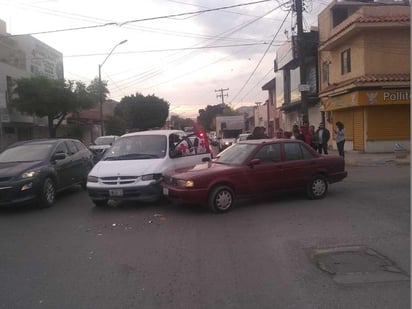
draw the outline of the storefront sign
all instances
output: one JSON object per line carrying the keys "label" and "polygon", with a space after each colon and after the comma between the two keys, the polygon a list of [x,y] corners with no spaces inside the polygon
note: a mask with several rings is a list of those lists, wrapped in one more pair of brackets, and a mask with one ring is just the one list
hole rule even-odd
{"label": "storefront sign", "polygon": [[383,105],[396,104],[410,104],[410,89],[389,89],[387,90],[359,91],[352,92],[339,95],[322,99],[322,103],[324,104],[326,110],[333,110],[357,106]]}
{"label": "storefront sign", "polygon": [[383,100],[386,101],[410,101],[410,92],[409,90],[407,91],[384,91],[383,96]]}

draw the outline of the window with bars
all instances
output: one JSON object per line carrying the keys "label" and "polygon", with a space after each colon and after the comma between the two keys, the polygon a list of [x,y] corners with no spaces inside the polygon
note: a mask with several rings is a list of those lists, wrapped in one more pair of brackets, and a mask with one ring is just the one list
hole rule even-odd
{"label": "window with bars", "polygon": [[322,82],[326,84],[329,84],[329,61],[324,61],[322,65]]}
{"label": "window with bars", "polygon": [[350,49],[347,49],[341,53],[341,74],[343,75],[348,73],[351,72],[351,60]]}

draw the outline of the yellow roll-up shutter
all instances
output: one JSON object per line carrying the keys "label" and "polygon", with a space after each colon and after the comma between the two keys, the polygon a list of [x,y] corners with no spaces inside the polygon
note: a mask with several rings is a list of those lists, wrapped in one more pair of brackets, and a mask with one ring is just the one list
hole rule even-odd
{"label": "yellow roll-up shutter", "polygon": [[393,105],[389,106],[376,106],[367,108],[367,120],[368,122],[367,139],[371,141],[374,140],[382,140],[405,139],[410,139],[410,105]]}

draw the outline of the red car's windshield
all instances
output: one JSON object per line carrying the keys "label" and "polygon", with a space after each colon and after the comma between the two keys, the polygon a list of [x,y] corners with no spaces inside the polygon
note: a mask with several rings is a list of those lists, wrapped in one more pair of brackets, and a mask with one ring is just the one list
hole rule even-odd
{"label": "red car's windshield", "polygon": [[246,159],[250,156],[252,152],[256,149],[257,145],[253,144],[247,144],[239,143],[233,145],[222,152],[219,155],[215,162],[219,163],[235,165],[239,164],[243,164]]}

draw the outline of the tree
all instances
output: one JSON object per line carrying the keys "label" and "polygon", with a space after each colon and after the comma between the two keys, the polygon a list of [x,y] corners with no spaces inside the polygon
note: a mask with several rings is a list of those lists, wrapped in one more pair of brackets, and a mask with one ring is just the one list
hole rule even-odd
{"label": "tree", "polygon": [[172,115],[170,118],[171,123],[173,124],[173,128],[176,129],[182,130],[186,127],[194,126],[194,123],[192,119],[188,118],[183,118],[177,115]]}
{"label": "tree", "polygon": [[163,127],[168,116],[169,103],[166,101],[153,95],[143,96],[139,92],[134,95],[123,97],[115,109],[115,115],[125,120],[126,124],[126,129],[131,130],[145,130],[157,127]]}
{"label": "tree", "polygon": [[121,118],[117,116],[109,116],[105,122],[105,126],[106,134],[109,135],[123,135],[126,131],[126,124],[123,118]]}
{"label": "tree", "polygon": [[11,106],[20,112],[39,117],[47,117],[49,133],[50,137],[56,137],[56,133],[57,129],[61,124],[67,114],[79,112],[84,109],[88,109],[94,107],[96,103],[94,96],[87,91],[86,87],[83,83],[79,82],[51,79],[41,76],[36,77],[16,79],[16,86],[13,91]]}
{"label": "tree", "polygon": [[214,131],[215,129],[215,120],[216,116],[229,116],[238,115],[238,113],[231,108],[231,107],[226,104],[222,103],[224,104],[212,105],[214,106],[208,105],[205,110],[204,108],[199,110],[199,115],[197,118],[197,120],[206,131]]}
{"label": "tree", "polygon": [[102,96],[102,101],[104,102],[108,97],[110,93],[107,87],[107,81],[100,81],[98,77],[95,77],[90,83],[87,87],[87,91],[92,95],[94,96],[96,102],[100,102],[100,96]]}

